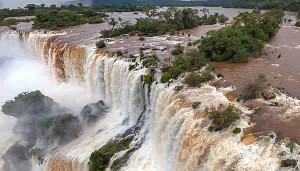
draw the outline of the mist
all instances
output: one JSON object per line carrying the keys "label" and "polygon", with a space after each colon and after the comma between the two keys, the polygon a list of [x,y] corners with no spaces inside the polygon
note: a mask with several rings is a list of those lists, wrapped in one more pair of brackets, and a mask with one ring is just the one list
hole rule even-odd
{"label": "mist", "polygon": [[[0,37],[0,79],[1,77],[0,86],[0,156],[2,156],[10,145],[14,144],[12,129],[15,125],[16,119],[8,116],[2,113],[2,106],[7,100],[11,100],[20,93],[29,91],[40,90],[43,94],[52,98],[62,106],[69,108],[77,115],[86,104],[97,101],[91,97],[89,92],[84,88],[75,83],[67,82],[69,83],[57,83],[51,75],[50,70],[43,63],[40,59],[40,57],[35,56],[29,51],[25,47],[20,41],[18,36],[11,38],[14,36],[5,36],[5,34]],[[3,163],[0,157],[0,170]]]}
{"label": "mist", "polygon": [[70,0],[0,0],[0,8],[11,8],[24,7],[28,4],[43,4],[50,5],[54,4],[59,5],[67,3],[78,2],[85,2],[85,3],[89,1],[90,0],[82,0],[78,1]]}

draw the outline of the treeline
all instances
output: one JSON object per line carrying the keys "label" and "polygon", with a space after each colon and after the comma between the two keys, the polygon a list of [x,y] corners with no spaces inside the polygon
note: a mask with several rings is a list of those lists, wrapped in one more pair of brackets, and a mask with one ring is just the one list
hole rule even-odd
{"label": "treeline", "polygon": [[32,16],[36,16],[35,22],[33,26],[34,28],[39,29],[43,28],[46,29],[56,29],[61,27],[65,27],[88,23],[92,24],[99,23],[103,22],[103,18],[108,16],[104,12],[119,12],[140,11],[144,11],[155,8],[152,6],[146,6],[142,7],[133,5],[109,5],[93,6],[89,7],[83,6],[80,2],[76,5],[71,4],[67,5],[57,6],[56,5],[46,6],[45,4],[37,5],[33,4],[29,4],[23,8],[13,9],[0,9],[0,23],[7,24],[11,24],[4,21],[5,18],[9,17]]}
{"label": "treeline", "polygon": [[142,1],[136,0],[113,0],[115,1],[107,0],[93,0],[93,4],[128,4],[143,5],[150,4],[158,6],[186,6],[184,7],[192,6],[190,7],[199,6],[205,6],[216,7],[221,6],[227,8],[239,8],[258,9],[262,9],[267,10],[275,8],[281,8],[282,10],[291,11],[298,11],[300,7],[300,1],[298,0],[223,0],[193,1],[188,1],[166,0],[163,1],[159,0],[146,0]]}
{"label": "treeline", "polygon": [[240,8],[257,9],[261,9],[268,10],[276,8],[279,8],[286,11],[299,11],[300,7],[300,1],[298,0],[233,0],[235,1],[225,3],[222,5],[223,7],[234,8]]}
{"label": "treeline", "polygon": [[174,7],[166,9],[168,10],[162,12],[158,12],[155,10],[149,10],[144,13],[149,17],[145,18],[138,18],[136,24],[125,23],[123,26],[116,19],[112,18],[108,19],[107,22],[110,27],[110,30],[105,30],[101,32],[104,38],[110,37],[114,37],[119,36],[123,34],[129,34],[133,35],[138,34],[141,36],[153,36],[165,34],[169,32],[172,34],[179,30],[186,29],[190,29],[195,27],[199,25],[212,25],[218,23],[216,22],[224,23],[229,19],[223,15],[216,14],[208,15],[208,11],[202,11],[204,14],[203,18],[199,16],[199,11],[195,9],[189,8],[172,8]]}
{"label": "treeline", "polygon": [[103,22],[103,18],[108,16],[106,14],[90,8],[82,6],[82,4],[74,5],[65,5],[58,7],[56,5],[52,5],[49,7],[41,6],[37,6],[32,4],[26,6],[28,10],[32,11],[36,17],[35,21],[33,25],[33,28],[38,29],[50,29],[54,30],[59,28],[64,27],[74,26],[87,23],[94,24]]}

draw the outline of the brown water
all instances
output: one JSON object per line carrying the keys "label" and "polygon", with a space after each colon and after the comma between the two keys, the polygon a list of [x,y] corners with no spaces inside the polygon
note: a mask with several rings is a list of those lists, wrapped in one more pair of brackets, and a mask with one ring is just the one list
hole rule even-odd
{"label": "brown water", "polygon": [[[264,52],[266,53],[260,58],[250,60],[250,62],[245,64],[234,64],[225,62],[217,63],[217,67],[224,76],[224,78],[218,82],[219,84],[224,86],[231,85],[236,85],[236,90],[232,93],[235,95],[239,95],[247,82],[260,73],[266,74],[269,83],[271,83],[273,87],[283,87],[285,92],[286,92],[291,96],[300,97],[300,87],[299,83],[300,79],[300,32],[299,28],[286,26],[281,28],[277,35],[266,46]],[[277,135],[279,140],[284,137],[288,137],[293,141],[300,143],[300,116],[299,118],[300,110],[296,111],[291,115],[289,119],[282,119],[288,110],[292,108],[287,103],[286,106],[278,107],[271,107],[267,105],[259,108],[255,112],[251,117],[251,120],[256,123],[252,130],[256,135],[268,135],[273,130]],[[277,57],[281,54],[281,58]]]}
{"label": "brown water", "polygon": [[[300,78],[300,40],[300,33],[298,28],[292,27],[282,27],[275,38],[268,43],[265,48],[264,52],[265,54],[260,57],[262,58],[251,59],[249,63],[243,64],[234,64],[226,62],[217,63],[217,67],[224,76],[222,82],[226,84],[231,84],[237,86],[237,90],[234,92],[236,95],[240,94],[244,86],[248,81],[252,79],[260,73],[262,73],[266,75],[269,82],[275,87],[283,87],[287,93],[293,96],[300,97],[300,88],[299,84]],[[281,54],[280,58],[277,57]]]}
{"label": "brown water", "polygon": [[[235,85],[236,89],[232,94],[239,95],[247,82],[259,74],[262,73],[266,75],[269,82],[275,87],[283,87],[287,93],[293,96],[300,97],[300,88],[299,84],[300,78],[300,30],[295,27],[289,27],[293,23],[289,23],[282,27],[274,38],[266,44],[263,55],[259,58],[251,59],[248,63],[240,64],[234,64],[226,62],[217,63],[217,67],[224,76],[224,78],[218,82],[219,86]],[[108,46],[103,50],[112,52],[120,50],[129,54],[137,54],[140,47],[145,47],[150,48],[144,53],[156,53],[161,57],[165,57],[169,56],[171,50],[176,43],[184,43],[198,39],[208,31],[221,28],[221,25],[215,25],[213,26],[200,26],[190,30],[184,30],[173,36],[146,37],[146,41],[139,41],[137,36],[124,36],[111,39],[108,43]],[[288,108],[273,108],[268,106],[264,106],[257,110],[251,117],[252,121],[256,123],[252,130],[255,135],[266,135],[273,131],[277,134],[279,140],[284,137],[290,137],[292,141],[300,142],[300,134],[298,130],[300,129],[297,125],[300,125],[300,117],[296,116],[288,120],[284,120],[280,116],[285,114]],[[92,44],[98,40],[100,35],[100,31],[109,27],[105,23],[93,25],[84,25],[65,30],[70,33],[61,41],[66,41],[76,45],[87,44]],[[232,18],[242,12],[251,10],[238,9],[209,8],[211,14],[217,12],[222,13]],[[136,15],[129,13],[112,13],[113,17],[124,16],[124,21],[134,22],[135,18],[142,17],[142,14]],[[286,12],[286,17],[295,20],[295,14]],[[166,50],[152,50],[156,48]],[[190,33],[191,37],[186,36]],[[200,9],[203,7],[195,7]],[[281,54],[281,58],[277,57]]]}
{"label": "brown water", "polygon": [[256,123],[252,130],[256,135],[267,135],[271,133],[269,132],[275,132],[278,137],[277,140],[280,140],[285,137],[289,137],[291,141],[295,142],[300,143],[300,134],[299,129],[300,117],[294,117],[293,119],[289,120],[288,121],[283,119],[279,118],[277,114],[284,113],[284,109],[276,109],[265,106],[266,107],[262,107],[255,112],[251,117],[251,120]]}
{"label": "brown water", "polygon": [[[293,96],[300,97],[300,86],[298,85],[300,80],[300,30],[294,27],[284,26],[280,30],[275,38],[268,43],[265,48],[264,53],[261,58],[251,59],[247,64],[234,64],[226,62],[217,63],[217,67],[224,76],[224,78],[218,82],[218,86],[236,85],[236,89],[233,93],[235,96],[241,94],[241,91],[246,83],[260,73],[264,73],[267,77],[268,81],[275,87],[284,87],[286,92]],[[146,37],[145,41],[139,41],[139,36],[124,36],[108,39],[107,47],[102,50],[113,52],[119,50],[127,53],[126,55],[138,53],[140,47],[146,47],[145,54],[157,53],[161,58],[170,56],[170,52],[176,43],[186,43],[190,41],[196,40],[205,35],[207,31],[218,29],[222,27],[221,25],[215,25],[213,26],[200,26],[190,30],[184,30],[175,35],[171,36],[167,35],[154,37]],[[256,111],[251,120],[257,124],[253,129],[253,133],[269,133],[269,131],[275,131],[281,137],[289,136],[294,141],[300,142],[300,133],[298,133],[300,122],[300,117],[295,117],[289,120],[284,120],[277,116],[285,113],[286,109],[276,109],[265,106]],[[88,24],[60,30],[68,33],[57,40],[62,43],[67,43],[73,46],[88,45],[94,46],[95,43],[99,38],[101,30],[108,29],[107,23],[100,24]],[[232,19],[241,12],[248,12],[252,10],[209,7],[210,14],[217,13],[224,14]],[[109,13],[114,17],[122,17],[123,21],[134,22],[136,18],[145,17],[143,14],[135,14],[131,13]],[[295,20],[295,13],[286,12],[286,17]],[[26,29],[31,26],[29,22],[24,24],[20,24],[20,28]],[[204,7],[194,7],[201,10]],[[281,54],[281,58],[277,57]],[[187,37],[189,33],[191,36]]]}

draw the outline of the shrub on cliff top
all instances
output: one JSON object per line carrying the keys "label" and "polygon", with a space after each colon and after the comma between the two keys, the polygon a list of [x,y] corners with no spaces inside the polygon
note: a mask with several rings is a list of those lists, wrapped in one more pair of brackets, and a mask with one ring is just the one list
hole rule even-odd
{"label": "shrub on cliff top", "polygon": [[241,133],[241,128],[235,128],[233,131],[234,134],[238,134]]}
{"label": "shrub on cliff top", "polygon": [[184,47],[180,44],[176,44],[175,48],[176,49],[172,50],[171,54],[174,55],[179,55],[183,53],[184,51]]}
{"label": "shrub on cliff top", "polygon": [[202,75],[196,74],[193,72],[188,75],[185,79],[185,83],[192,87],[200,86],[200,84],[211,80],[213,79],[213,75],[212,75],[210,70],[205,70],[205,71],[200,74]]}
{"label": "shrub on cliff top", "polygon": [[133,139],[132,137],[131,137],[120,140],[116,140],[109,142],[98,150],[93,152],[90,157],[89,165],[89,170],[92,171],[104,171],[108,166],[112,157],[117,153],[124,150],[129,149],[129,145]]}
{"label": "shrub on cliff top", "polygon": [[143,61],[143,65],[147,68],[151,67],[152,66],[156,66],[158,64],[159,60],[159,59],[155,54],[153,55],[152,55],[148,57]]}
{"label": "shrub on cliff top", "polygon": [[214,110],[210,112],[208,112],[209,116],[212,120],[213,125],[215,125],[216,129],[214,130],[220,130],[224,129],[228,127],[233,123],[240,118],[240,113],[237,109],[232,106],[229,106],[223,109],[221,108],[217,110]]}
{"label": "shrub on cliff top", "polygon": [[102,48],[106,47],[106,45],[105,41],[101,40],[97,42],[96,43],[96,47],[98,48]]}
{"label": "shrub on cliff top", "polygon": [[168,82],[171,78],[171,74],[168,72],[164,72],[161,77],[161,82],[164,83]]}
{"label": "shrub on cliff top", "polygon": [[145,75],[144,78],[144,83],[147,84],[151,84],[152,80],[152,76],[150,75]]}
{"label": "shrub on cliff top", "polygon": [[245,87],[243,91],[243,98],[247,100],[251,99],[255,99],[261,97],[264,92],[267,88],[267,84],[266,83],[267,81],[265,75],[261,74],[253,81],[248,83]]}
{"label": "shrub on cliff top", "polygon": [[46,115],[56,113],[60,113],[63,109],[49,97],[45,96],[39,91],[34,91],[30,92],[25,92],[20,94],[14,98],[14,100],[7,101],[2,107],[2,112],[8,115],[13,116],[18,118],[19,117],[23,115]]}

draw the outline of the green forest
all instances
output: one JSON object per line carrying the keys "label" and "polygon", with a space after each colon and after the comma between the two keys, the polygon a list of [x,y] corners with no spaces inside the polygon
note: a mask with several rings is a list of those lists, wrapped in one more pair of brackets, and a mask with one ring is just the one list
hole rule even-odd
{"label": "green forest", "polygon": [[262,51],[264,46],[264,42],[269,40],[275,36],[279,29],[281,24],[284,13],[282,10],[271,10],[264,13],[260,13],[260,12],[256,10],[250,13],[247,12],[239,14],[232,25],[225,27],[215,31],[211,31],[207,33],[206,37],[202,39],[199,47],[206,57],[214,61],[222,61],[229,60],[233,62],[247,62],[249,57],[254,57],[260,55]]}
{"label": "green forest", "polygon": [[199,25],[212,25],[218,22],[223,24],[229,19],[222,14],[220,16],[218,13],[210,15],[208,15],[208,11],[204,12],[204,16],[200,18],[199,13],[200,11],[195,9],[189,8],[182,8],[182,9],[171,7],[165,11],[159,12],[155,10],[149,10],[144,13],[149,17],[143,18],[138,18],[137,23],[133,25],[129,23],[125,24],[125,26],[119,27],[121,21],[110,17],[107,21],[108,25],[110,25],[110,29],[102,31],[102,35],[106,38],[119,36],[123,34],[131,34],[133,35],[137,33],[141,36],[153,36],[165,34],[169,32],[173,35],[177,30],[189,29],[193,28]]}
{"label": "green forest", "polygon": [[234,0],[234,1],[227,3],[226,2],[222,4],[223,7],[234,8],[240,8],[259,9],[264,9],[268,10],[270,9],[279,8],[286,11],[299,11],[300,7],[300,1],[298,0]]}

